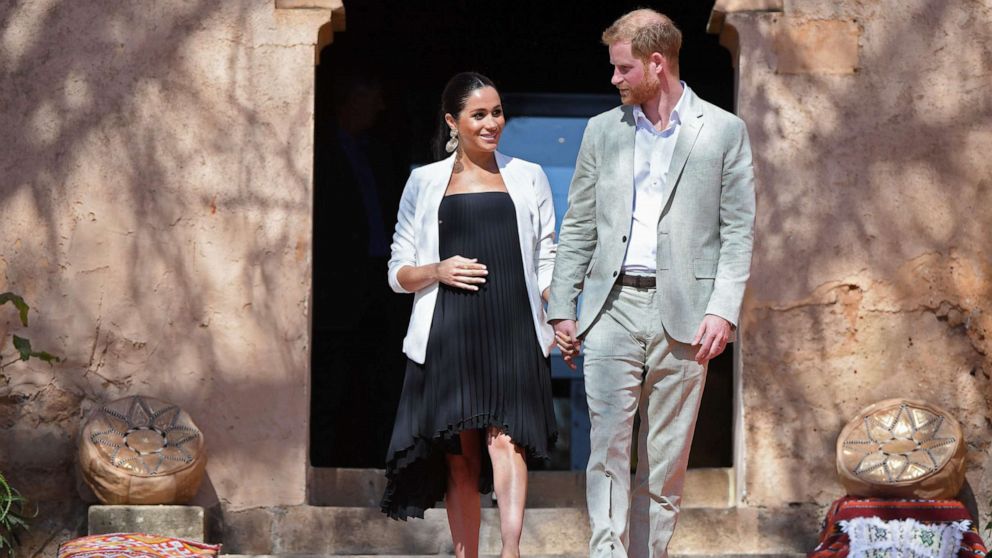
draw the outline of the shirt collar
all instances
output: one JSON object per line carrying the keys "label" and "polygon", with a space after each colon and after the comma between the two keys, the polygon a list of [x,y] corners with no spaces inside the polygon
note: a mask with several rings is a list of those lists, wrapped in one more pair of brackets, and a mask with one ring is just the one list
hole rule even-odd
{"label": "shirt collar", "polygon": [[679,81],[683,88],[683,92],[671,113],[669,117],[669,124],[665,131],[659,132],[656,130],[639,105],[633,105],[633,114],[638,125],[645,125],[652,130],[660,134],[671,130],[681,124],[680,111],[681,113],[689,88],[685,81]]}

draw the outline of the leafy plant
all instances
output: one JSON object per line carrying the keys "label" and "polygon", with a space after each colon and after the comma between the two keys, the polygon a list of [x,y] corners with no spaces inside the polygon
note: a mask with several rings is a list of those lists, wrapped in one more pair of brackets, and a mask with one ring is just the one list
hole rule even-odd
{"label": "leafy plant", "polygon": [[14,549],[19,543],[19,532],[28,528],[25,509],[26,501],[17,490],[10,486],[4,476],[0,473],[0,555],[14,556]]}
{"label": "leafy plant", "polygon": [[[33,357],[52,365],[61,361],[60,357],[54,355],[46,351],[37,351],[33,350],[29,339],[21,337],[15,334],[13,338],[13,344],[16,354],[5,356],[0,353],[0,372],[15,363],[21,361],[27,361]],[[18,311],[20,322],[24,327],[28,327],[28,315],[29,307],[22,297],[11,292],[0,293],[0,306],[10,301]]]}
{"label": "leafy plant", "polygon": [[[19,543],[19,533],[28,528],[27,521],[30,517],[25,513],[26,501],[20,493],[8,483],[5,477],[0,472],[0,557],[14,555],[15,548]],[[17,362],[24,362],[33,358],[46,362],[50,365],[61,362],[61,358],[46,351],[37,351],[32,348],[30,340],[16,335],[12,335],[12,343],[16,353],[5,356],[0,353],[0,380],[3,380],[3,370]],[[21,296],[10,292],[0,293],[0,306],[9,302],[17,309],[20,322],[24,327],[28,327],[28,313],[30,308]],[[1,338],[0,340],[0,349],[4,349]]]}

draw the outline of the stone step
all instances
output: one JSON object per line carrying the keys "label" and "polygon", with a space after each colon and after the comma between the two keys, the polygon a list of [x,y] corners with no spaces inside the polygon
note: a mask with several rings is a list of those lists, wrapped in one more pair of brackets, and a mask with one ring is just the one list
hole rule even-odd
{"label": "stone step", "polygon": [[[412,519],[406,522],[388,520],[377,509],[362,507],[295,506],[281,509],[258,509],[227,513],[222,538],[226,551],[237,554],[292,556],[389,555],[399,556],[452,554],[445,510],[429,509],[423,519]],[[820,512],[816,507],[796,507],[772,511],[753,508],[692,508],[684,509],[670,549],[675,554],[690,556],[771,555],[779,556],[801,554],[814,547]],[[534,508],[527,509],[521,551],[526,556],[586,556],[590,524],[583,508]],[[497,555],[500,549],[498,509],[483,509],[480,536],[480,554]]]}
{"label": "stone step", "polygon": [[[378,469],[310,468],[309,501],[312,506],[377,507],[385,486],[384,470]],[[528,508],[585,507],[585,473],[572,471],[530,471],[528,475]],[[733,469],[727,468],[688,469],[684,491],[683,508],[729,508],[734,504],[734,482]],[[492,507],[492,502],[485,497],[483,506]]]}

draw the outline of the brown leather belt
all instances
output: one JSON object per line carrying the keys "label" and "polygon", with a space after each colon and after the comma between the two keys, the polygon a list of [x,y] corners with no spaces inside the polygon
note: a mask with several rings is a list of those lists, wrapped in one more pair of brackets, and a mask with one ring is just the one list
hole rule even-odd
{"label": "brown leather belt", "polygon": [[625,274],[620,274],[617,280],[617,284],[624,286],[639,288],[656,288],[656,277],[652,276],[629,275]]}

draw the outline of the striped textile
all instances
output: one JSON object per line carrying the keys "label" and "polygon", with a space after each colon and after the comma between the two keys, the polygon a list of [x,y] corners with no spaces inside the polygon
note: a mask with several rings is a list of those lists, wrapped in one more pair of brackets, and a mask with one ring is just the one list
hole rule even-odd
{"label": "striped textile", "polygon": [[56,558],[213,558],[219,554],[221,546],[182,539],[152,535],[133,533],[119,533],[115,534],[95,535],[75,539],[61,543]]}

